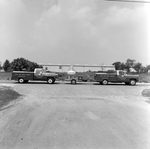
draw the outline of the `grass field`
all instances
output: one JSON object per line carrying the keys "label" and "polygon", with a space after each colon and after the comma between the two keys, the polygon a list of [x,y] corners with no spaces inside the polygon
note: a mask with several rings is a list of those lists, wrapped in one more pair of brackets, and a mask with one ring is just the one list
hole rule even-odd
{"label": "grass field", "polygon": [[[143,74],[139,74],[140,80],[139,82],[150,83],[150,72],[149,74],[147,73]],[[13,73],[9,72],[0,72],[0,80],[10,80],[11,78],[11,74]],[[94,77],[92,76],[91,76],[92,78]],[[93,74],[92,73],[92,75],[93,75]],[[63,79],[62,78],[62,80],[63,80]]]}
{"label": "grass field", "polygon": [[11,78],[12,73],[10,72],[0,72],[0,80],[10,80]]}
{"label": "grass field", "polygon": [[150,88],[146,88],[148,89],[144,89],[142,92],[142,95],[146,97],[150,97]]}
{"label": "grass field", "polygon": [[138,75],[140,76],[140,82],[149,83],[150,83],[150,73],[146,73],[148,74],[142,74]]}
{"label": "grass field", "polygon": [[9,103],[9,102],[14,100],[21,96],[20,94],[11,88],[10,87],[0,86],[0,110],[3,110],[1,108]]}

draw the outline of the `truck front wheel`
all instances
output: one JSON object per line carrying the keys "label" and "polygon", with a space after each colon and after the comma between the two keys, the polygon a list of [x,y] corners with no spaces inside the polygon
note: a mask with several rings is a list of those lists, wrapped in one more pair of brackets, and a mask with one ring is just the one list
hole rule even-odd
{"label": "truck front wheel", "polygon": [[135,84],[136,86],[136,80],[132,79],[130,81],[130,85],[134,86]]}
{"label": "truck front wheel", "polygon": [[76,80],[74,78],[72,81],[71,79],[71,84],[76,84]]}
{"label": "truck front wheel", "polygon": [[102,83],[103,85],[107,85],[108,83],[108,81],[107,80],[103,80]]}
{"label": "truck front wheel", "polygon": [[54,78],[48,78],[47,81],[48,84],[53,84],[55,82]]}
{"label": "truck front wheel", "polygon": [[19,78],[18,81],[20,83],[24,83],[24,79],[23,78]]}

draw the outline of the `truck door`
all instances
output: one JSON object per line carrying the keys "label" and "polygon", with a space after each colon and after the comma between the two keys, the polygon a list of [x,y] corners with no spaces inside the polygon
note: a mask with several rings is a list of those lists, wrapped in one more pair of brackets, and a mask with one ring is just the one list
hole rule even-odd
{"label": "truck door", "polygon": [[112,73],[108,75],[110,76],[108,78],[110,82],[116,82],[117,80],[117,74],[116,73]]}
{"label": "truck door", "polygon": [[117,75],[118,79],[118,82],[124,82],[126,78],[125,75],[126,74],[122,71],[118,71]]}
{"label": "truck door", "polygon": [[34,73],[34,80],[42,80],[43,78],[42,72],[43,74],[42,70],[38,69],[36,69]]}

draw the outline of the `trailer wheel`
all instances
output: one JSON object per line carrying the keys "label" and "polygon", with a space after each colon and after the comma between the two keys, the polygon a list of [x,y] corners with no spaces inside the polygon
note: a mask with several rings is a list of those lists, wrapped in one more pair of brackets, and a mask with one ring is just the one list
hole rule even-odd
{"label": "trailer wheel", "polygon": [[18,81],[20,83],[24,83],[24,79],[23,78],[19,78]]}
{"label": "trailer wheel", "polygon": [[76,84],[76,80],[74,79],[72,79],[71,82],[71,84]]}
{"label": "trailer wheel", "polygon": [[136,86],[136,80],[132,79],[130,81],[130,85],[134,86],[135,84]]}
{"label": "trailer wheel", "polygon": [[103,85],[107,85],[108,83],[108,81],[107,80],[103,80],[102,83]]}
{"label": "trailer wheel", "polygon": [[54,78],[48,78],[47,81],[48,84],[53,84],[55,82]]}

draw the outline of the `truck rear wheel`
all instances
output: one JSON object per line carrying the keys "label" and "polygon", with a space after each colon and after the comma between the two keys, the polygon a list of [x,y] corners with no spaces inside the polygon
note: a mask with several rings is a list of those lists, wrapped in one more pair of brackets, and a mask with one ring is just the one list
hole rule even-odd
{"label": "truck rear wheel", "polygon": [[136,80],[132,79],[130,81],[130,85],[134,86],[135,84],[136,86]]}
{"label": "truck rear wheel", "polygon": [[71,84],[76,84],[76,80],[74,79],[72,79],[71,82]]}
{"label": "truck rear wheel", "polygon": [[24,79],[23,78],[19,78],[18,81],[20,83],[24,83]]}
{"label": "truck rear wheel", "polygon": [[48,84],[53,84],[55,82],[54,78],[48,78],[47,81]]}
{"label": "truck rear wheel", "polygon": [[107,85],[108,83],[108,81],[107,80],[103,80],[102,83],[103,85]]}

